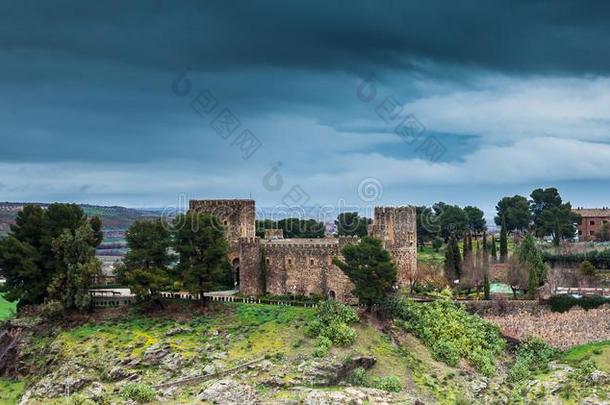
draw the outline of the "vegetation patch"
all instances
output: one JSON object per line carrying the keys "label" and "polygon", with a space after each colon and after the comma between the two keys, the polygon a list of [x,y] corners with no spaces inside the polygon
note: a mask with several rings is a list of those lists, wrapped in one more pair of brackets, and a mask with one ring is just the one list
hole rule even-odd
{"label": "vegetation patch", "polygon": [[25,382],[21,381],[13,381],[5,379],[0,378],[0,404],[6,405],[10,405],[17,404],[19,399],[23,392],[25,388]]}
{"label": "vegetation patch", "polygon": [[500,334],[498,327],[483,320],[478,316],[468,314],[463,306],[455,304],[448,300],[438,300],[432,303],[418,304],[409,300],[395,299],[389,303],[390,313],[399,320],[399,324],[422,340],[424,344],[430,348],[435,359],[442,361],[451,366],[456,366],[461,358],[468,360],[478,371],[487,376],[493,375],[496,370],[496,359],[503,351],[505,343]]}
{"label": "vegetation patch", "polygon": [[595,363],[596,367],[601,370],[610,373],[610,341],[604,341],[577,346],[563,353],[561,359],[574,366],[579,365],[582,361],[591,360]]}
{"label": "vegetation patch", "polygon": [[549,300],[549,304],[553,312],[565,312],[573,307],[578,306],[587,310],[597,308],[605,304],[610,303],[610,298],[606,298],[598,295],[584,296],[578,298],[571,295],[558,295],[550,298]]}
{"label": "vegetation patch", "polygon": [[517,348],[515,361],[509,372],[509,379],[514,382],[521,381],[531,377],[533,374],[547,371],[549,361],[556,357],[558,352],[546,343],[539,339],[528,339]]}
{"label": "vegetation patch", "polygon": [[0,321],[8,319],[14,316],[16,312],[16,310],[17,302],[13,302],[7,301],[4,297],[2,293],[0,293]]}
{"label": "vegetation patch", "polygon": [[353,309],[336,301],[325,301],[317,308],[315,319],[310,322],[306,332],[309,337],[317,337],[316,348],[323,352],[323,347],[329,348],[328,342],[340,346],[348,346],[354,343],[356,336],[355,330],[350,326],[358,320],[358,315]]}

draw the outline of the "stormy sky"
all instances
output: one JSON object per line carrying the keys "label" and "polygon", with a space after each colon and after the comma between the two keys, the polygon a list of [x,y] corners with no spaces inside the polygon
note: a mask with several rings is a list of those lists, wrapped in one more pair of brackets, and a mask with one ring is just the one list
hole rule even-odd
{"label": "stormy sky", "polygon": [[576,206],[610,206],[610,2],[558,1],[493,2],[305,1],[194,1],[190,2],[110,1],[0,1],[0,201],[65,201],[138,207],[164,207],[191,198],[255,198],[260,206],[315,204],[353,207],[380,204],[431,204],[438,201],[481,206],[491,216],[496,201],[504,195],[527,194],[534,188],[554,186]]}

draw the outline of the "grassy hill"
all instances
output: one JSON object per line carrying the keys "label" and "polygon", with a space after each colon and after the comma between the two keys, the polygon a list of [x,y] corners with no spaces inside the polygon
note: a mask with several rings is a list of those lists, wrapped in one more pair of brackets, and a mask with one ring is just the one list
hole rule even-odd
{"label": "grassy hill", "polygon": [[[315,309],[278,306],[216,303],[204,309],[190,303],[170,302],[161,310],[146,314],[124,308],[98,311],[87,317],[76,317],[52,328],[42,324],[27,330],[19,362],[21,372],[29,377],[16,381],[0,380],[0,403],[12,403],[22,394],[28,395],[28,404],[65,404],[65,381],[71,381],[73,398],[66,403],[125,403],[128,399],[142,403],[189,403],[205,401],[220,403],[332,403],[413,403],[417,400],[427,403],[520,403],[519,398],[541,403],[563,401],[563,397],[578,400],[608,398],[608,387],[588,383],[581,368],[593,355],[601,367],[606,367],[610,345],[578,348],[555,359],[561,366],[536,370],[517,381],[510,380],[513,358],[508,354],[497,357],[497,371],[486,377],[478,373],[469,361],[462,359],[452,367],[437,360],[439,352],[431,349],[405,330],[401,322],[382,321],[364,312],[353,326],[356,336],[352,344],[331,346],[328,353],[316,355],[319,338],[312,338],[306,331],[317,318]],[[345,368],[351,363],[372,357],[376,360],[370,368]],[[189,384],[173,386],[158,385],[192,378]],[[228,375],[221,373],[238,367]],[[452,334],[443,332],[446,340]]]}

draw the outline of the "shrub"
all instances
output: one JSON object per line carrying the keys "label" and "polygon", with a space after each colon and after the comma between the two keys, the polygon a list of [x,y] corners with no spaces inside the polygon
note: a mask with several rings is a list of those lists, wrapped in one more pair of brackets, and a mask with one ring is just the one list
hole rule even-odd
{"label": "shrub", "polygon": [[156,397],[156,393],[154,389],[148,385],[144,384],[135,383],[131,383],[121,387],[120,394],[122,398],[134,401],[138,403],[145,403],[153,401]]}
{"label": "shrub", "polygon": [[352,308],[335,301],[324,301],[318,308],[316,314],[316,318],[309,323],[306,332],[307,336],[312,337],[324,337],[330,340],[334,344],[344,346],[350,345],[355,341],[356,335],[355,330],[348,325],[358,321],[358,315]]}
{"label": "shrub", "polygon": [[384,376],[374,380],[374,387],[385,391],[392,392],[400,392],[402,389],[402,385],[399,378],[395,376]]}
{"label": "shrub", "polygon": [[316,340],[316,341],[313,354],[315,357],[325,357],[328,353],[329,349],[332,345],[332,341],[328,338],[324,336],[319,336]]}
{"label": "shrub", "polygon": [[430,348],[435,358],[452,366],[456,366],[461,358],[465,358],[480,372],[487,376],[492,375],[495,371],[495,359],[504,349],[505,343],[501,336],[497,326],[485,321],[478,316],[468,314],[463,306],[455,304],[448,300],[438,300],[431,303],[421,304],[415,303],[409,300],[393,299],[388,302],[387,309],[394,317],[403,321],[402,326],[421,340],[426,346]]}
{"label": "shrub", "polygon": [[64,310],[63,305],[59,301],[51,300],[39,306],[39,314],[42,318],[50,320],[55,320],[59,319],[63,316]]}
{"label": "shrub", "polygon": [[579,298],[569,295],[558,295],[550,298],[549,300],[549,304],[553,312],[565,312],[575,306],[579,306],[586,310],[593,309],[610,302],[610,299],[598,295],[584,296]]}
{"label": "shrub", "polygon": [[352,384],[352,385],[361,386],[366,386],[367,384],[367,379],[366,370],[362,367],[357,367],[348,378],[348,382]]}
{"label": "shrub", "polygon": [[513,382],[521,381],[527,378],[533,373],[547,370],[549,361],[556,356],[557,350],[553,348],[541,340],[534,338],[530,338],[519,345],[516,352],[516,359],[509,373],[509,379]]}

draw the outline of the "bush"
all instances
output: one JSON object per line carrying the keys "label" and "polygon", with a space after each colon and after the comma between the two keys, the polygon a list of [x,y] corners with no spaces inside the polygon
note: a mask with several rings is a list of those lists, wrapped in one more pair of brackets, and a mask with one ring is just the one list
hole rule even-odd
{"label": "bush", "polygon": [[144,384],[135,383],[127,384],[121,388],[120,393],[121,397],[125,399],[132,400],[138,403],[145,403],[153,401],[156,397],[156,393],[154,389],[148,385]]}
{"label": "bush", "polygon": [[349,377],[347,381],[353,385],[360,386],[367,386],[367,379],[366,370],[362,367],[357,367],[352,373]]}
{"label": "bush", "polygon": [[373,386],[379,389],[390,392],[400,392],[402,389],[402,385],[399,378],[395,376],[386,376],[375,379]]}
{"label": "bush", "polygon": [[335,301],[325,301],[318,307],[315,319],[309,323],[306,332],[307,336],[312,337],[324,337],[330,340],[334,344],[344,346],[349,346],[355,341],[356,335],[355,330],[348,325],[358,321],[358,315],[352,308]]}
{"label": "bush", "polygon": [[557,354],[558,351],[539,339],[531,338],[520,344],[517,348],[515,362],[509,372],[509,380],[513,382],[521,381],[529,377],[532,373],[541,372],[547,370],[549,361],[553,359]]}
{"label": "bush", "polygon": [[64,312],[64,308],[62,304],[58,301],[54,300],[51,300],[39,306],[39,314],[42,318],[50,320],[56,320],[62,318]]}
{"label": "bush", "polygon": [[457,365],[461,357],[468,360],[478,371],[487,376],[493,375],[495,371],[495,359],[504,349],[505,343],[501,336],[497,326],[485,321],[478,316],[468,314],[463,306],[455,304],[448,300],[437,300],[431,303],[421,304],[415,303],[409,300],[394,299],[387,302],[387,309],[390,314],[403,321],[402,326],[421,340],[426,346],[430,348],[435,358],[452,366]]}
{"label": "bush", "polygon": [[313,353],[314,357],[325,357],[328,353],[329,349],[332,345],[332,341],[328,338],[324,336],[319,336],[316,340],[314,349]]}
{"label": "bush", "polygon": [[586,310],[593,309],[610,302],[610,299],[598,295],[584,296],[579,298],[569,295],[558,295],[550,298],[549,300],[549,304],[553,312],[565,312],[575,306],[579,306]]}

